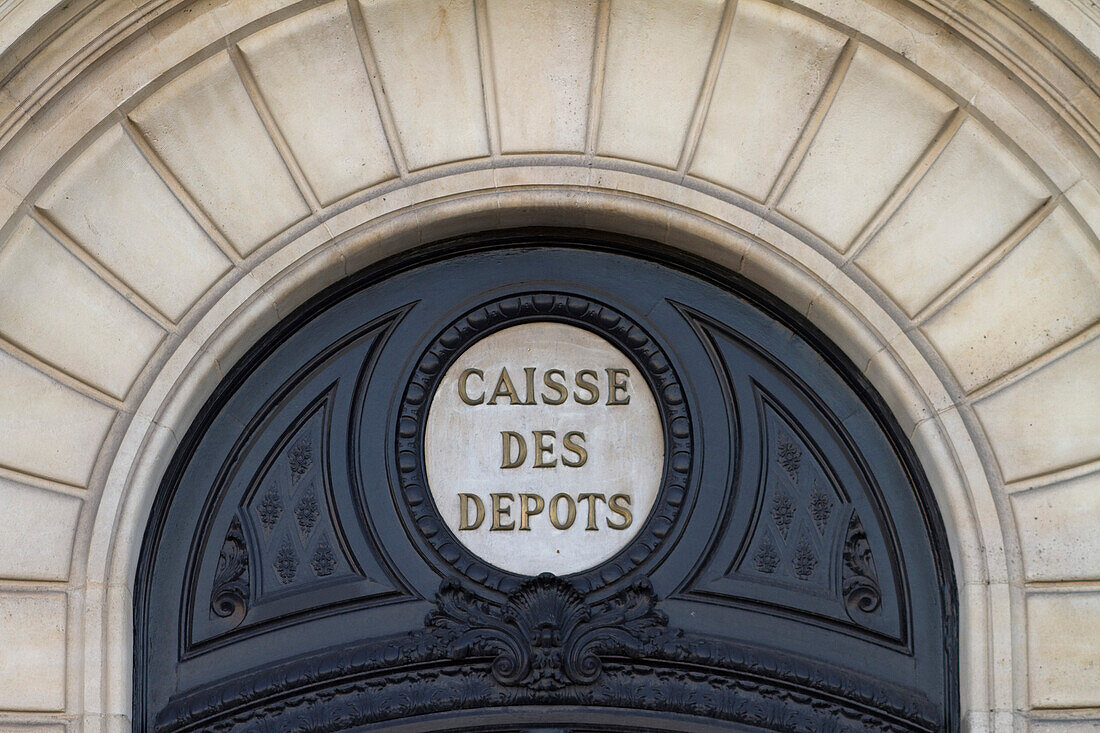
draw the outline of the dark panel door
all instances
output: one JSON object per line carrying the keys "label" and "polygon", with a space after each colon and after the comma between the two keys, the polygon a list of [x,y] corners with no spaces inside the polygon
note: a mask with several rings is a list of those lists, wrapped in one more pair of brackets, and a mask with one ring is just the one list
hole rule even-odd
{"label": "dark panel door", "polygon": [[[808,324],[750,284],[645,244],[572,233],[528,232],[446,244],[372,269],[319,295],[267,335],[229,375],[196,419],[163,481],[143,547],[137,585],[135,719],[139,730],[716,730],[940,730],[957,728],[955,602],[943,532],[929,489],[904,437],[859,372]],[[424,416],[442,375],[472,345],[513,325],[563,323],[599,336],[623,354],[653,393],[665,444],[658,496],[626,547],[594,567],[561,576],[509,573],[471,551],[441,517],[425,477]]]}

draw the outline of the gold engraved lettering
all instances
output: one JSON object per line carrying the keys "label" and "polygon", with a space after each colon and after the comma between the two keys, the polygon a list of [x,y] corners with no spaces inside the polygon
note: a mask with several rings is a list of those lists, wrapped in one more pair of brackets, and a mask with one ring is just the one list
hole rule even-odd
{"label": "gold engraved lettering", "polygon": [[565,434],[562,441],[563,446],[566,450],[575,454],[576,458],[572,459],[565,455],[562,456],[562,462],[564,466],[571,467],[579,467],[584,465],[588,458],[587,450],[582,446],[585,441],[585,436],[583,432],[575,431],[570,431]]}
{"label": "gold engraved lettering", "polygon": [[[576,516],[576,505],[573,499],[567,494],[563,493],[559,493],[550,500],[549,507],[549,517],[552,525],[557,529],[562,530],[569,529],[574,523]],[[563,499],[566,503],[567,508],[565,521],[561,521],[558,509]]]}
{"label": "gold engraved lettering", "polygon": [[536,405],[535,388],[535,379],[536,367],[524,367],[525,379],[525,400],[521,403],[524,405]]}
{"label": "gold engraved lettering", "polygon": [[623,494],[616,494],[611,496],[608,505],[612,512],[622,517],[622,521],[618,523],[614,523],[610,517],[605,520],[609,528],[615,530],[625,530],[632,524],[632,514],[629,508],[631,501],[630,496]]}
{"label": "gold engraved lettering", "polygon": [[[554,447],[553,440],[556,436],[555,431],[533,431],[534,441],[534,468],[549,468],[557,465],[557,458],[546,462],[545,457],[553,454]],[[546,437],[551,439],[549,443],[544,440]]]}
{"label": "gold engraved lettering", "polygon": [[[545,386],[553,390],[557,393],[557,398],[549,397],[545,391],[541,397],[543,403],[554,406],[563,404],[568,399],[568,391],[565,381],[565,374],[563,370],[559,369],[549,369],[544,374],[543,381]],[[560,379],[556,380],[550,379],[552,375],[556,375]]]}
{"label": "gold engraved lettering", "polygon": [[[627,391],[629,387],[629,370],[618,368],[606,368],[606,372],[608,376],[608,392],[607,405],[626,405],[630,403],[630,396]],[[622,397],[618,396],[620,392],[624,393]]]}
{"label": "gold engraved lettering", "polygon": [[509,520],[507,524],[503,524],[503,519],[510,517],[511,507],[503,504],[504,500],[511,501],[515,499],[514,495],[510,493],[491,493],[490,496],[492,504],[492,525],[489,531],[505,531],[512,530],[516,527],[514,521]]}
{"label": "gold engraved lettering", "polygon": [[[485,516],[485,509],[484,504],[480,498],[474,494],[464,493],[459,493],[458,495],[460,502],[460,530],[475,530],[483,523]],[[469,508],[472,503],[475,509],[475,517],[473,521],[469,521]]]}
{"label": "gold engraved lettering", "polygon": [[[513,431],[501,431],[502,445],[502,458],[501,469],[513,469],[522,465],[526,459],[527,455],[527,449],[524,437],[518,433]],[[512,459],[512,448],[513,442],[517,448],[516,458]]]}
{"label": "gold engraved lettering", "polygon": [[588,518],[586,527],[586,531],[598,531],[598,527],[596,517],[596,511],[599,500],[606,502],[606,495],[599,493],[583,493],[578,495],[578,502],[584,501],[588,501]]}
{"label": "gold engraved lettering", "polygon": [[597,375],[594,370],[584,369],[577,372],[575,376],[575,383],[579,388],[588,392],[590,396],[583,400],[575,390],[574,395],[575,402],[585,405],[592,405],[599,401],[599,390],[598,385],[595,380]]}
{"label": "gold engraved lettering", "polygon": [[539,494],[525,493],[519,494],[520,512],[519,530],[523,530],[530,531],[529,522],[529,518],[539,514],[543,511],[545,504],[544,500]]}
{"label": "gold engraved lettering", "polygon": [[520,404],[519,397],[506,368],[502,368],[500,375],[488,404],[493,405],[497,404],[496,400],[500,397],[508,397],[511,405]]}
{"label": "gold engraved lettering", "polygon": [[460,375],[458,382],[458,391],[460,398],[465,404],[473,406],[481,404],[484,400],[484,389],[476,399],[469,396],[468,389],[468,380],[471,375],[475,375],[484,382],[484,374],[482,370],[474,368],[470,368],[463,371]]}

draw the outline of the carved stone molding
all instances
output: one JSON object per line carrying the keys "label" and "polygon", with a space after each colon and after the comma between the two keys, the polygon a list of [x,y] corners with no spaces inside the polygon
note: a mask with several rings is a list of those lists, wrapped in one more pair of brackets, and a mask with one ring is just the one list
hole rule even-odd
{"label": "carved stone molding", "polygon": [[605,600],[591,604],[568,580],[547,574],[525,581],[501,604],[480,598],[456,579],[443,580],[422,632],[369,642],[355,648],[335,650],[215,685],[172,701],[158,717],[156,731],[276,731],[292,723],[296,731],[335,731],[415,715],[519,705],[583,705],[699,716],[780,731],[936,731],[944,725],[926,699],[876,680],[771,653],[762,656],[737,645],[671,628],[649,580],[639,580]]}

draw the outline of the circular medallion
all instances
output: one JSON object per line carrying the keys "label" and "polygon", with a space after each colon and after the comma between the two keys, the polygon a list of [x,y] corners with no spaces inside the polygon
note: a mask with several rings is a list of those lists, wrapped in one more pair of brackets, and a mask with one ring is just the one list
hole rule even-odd
{"label": "circular medallion", "polygon": [[470,551],[496,567],[525,576],[548,572],[561,576],[586,570],[611,558],[635,537],[652,508],[660,486],[664,464],[664,432],[655,399],[646,381],[628,357],[602,337],[576,326],[544,321],[512,326],[481,339],[462,352],[443,375],[429,408],[424,441],[426,480],[434,502],[447,526]]}
{"label": "circular medallion", "polygon": [[523,578],[545,572],[570,576],[581,592],[615,581],[648,559],[669,533],[684,502],[691,463],[691,424],[680,383],[661,347],[640,327],[616,309],[583,297],[558,293],[532,293],[502,298],[472,310],[440,332],[416,364],[403,398],[397,432],[397,465],[404,502],[418,530],[448,564],[469,579],[503,591],[513,590]]}

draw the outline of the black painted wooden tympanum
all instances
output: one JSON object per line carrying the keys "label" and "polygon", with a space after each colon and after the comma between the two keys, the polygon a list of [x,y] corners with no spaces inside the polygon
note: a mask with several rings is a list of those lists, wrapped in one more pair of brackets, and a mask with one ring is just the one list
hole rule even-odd
{"label": "black painted wooden tympanum", "polygon": [[[442,245],[373,268],[317,296],[274,329],[241,361],[198,415],[162,483],[143,548],[137,584],[135,727],[147,731],[532,730],[668,730],[931,731],[957,728],[955,592],[942,528],[928,487],[906,441],[879,399],[848,361],[802,320],[745,282],[647,245],[575,233],[527,232]],[[425,415],[444,372],[472,343],[524,323],[561,323],[595,333],[625,355],[653,394],[665,445],[658,495],[624,548],[608,560],[568,576],[510,574],[475,554],[442,519],[425,477]]]}

